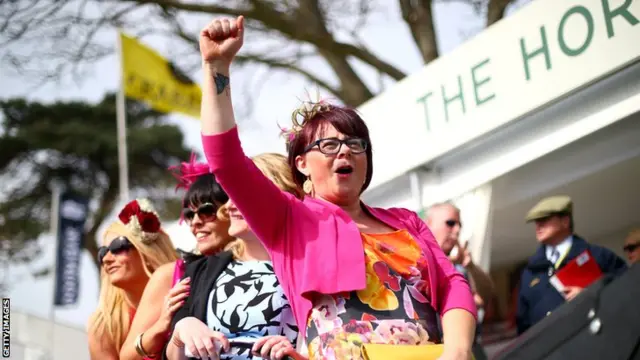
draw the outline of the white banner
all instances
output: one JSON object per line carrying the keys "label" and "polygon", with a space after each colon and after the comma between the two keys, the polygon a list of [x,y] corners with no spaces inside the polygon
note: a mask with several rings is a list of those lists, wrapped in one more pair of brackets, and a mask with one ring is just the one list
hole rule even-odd
{"label": "white banner", "polygon": [[371,187],[375,187],[558,99],[604,77],[640,59],[640,0],[536,0],[510,17],[491,27],[449,54],[438,59],[359,108],[370,129],[373,143],[375,171]]}

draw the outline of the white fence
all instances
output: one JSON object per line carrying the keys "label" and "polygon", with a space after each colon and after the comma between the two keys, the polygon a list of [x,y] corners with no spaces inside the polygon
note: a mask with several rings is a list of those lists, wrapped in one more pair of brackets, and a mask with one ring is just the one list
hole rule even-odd
{"label": "white fence", "polygon": [[52,322],[50,320],[16,311],[11,311],[11,337],[10,341],[11,345],[11,354],[10,359],[21,360],[66,360],[70,359],[79,360],[90,360],[87,344],[87,335],[85,329]]}

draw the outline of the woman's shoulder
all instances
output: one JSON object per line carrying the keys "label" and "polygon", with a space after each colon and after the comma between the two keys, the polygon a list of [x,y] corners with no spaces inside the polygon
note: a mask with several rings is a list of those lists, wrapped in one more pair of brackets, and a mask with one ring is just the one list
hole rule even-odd
{"label": "woman's shoulder", "polygon": [[98,316],[98,312],[96,311],[89,316],[86,326],[87,333],[91,334],[89,333],[95,332],[95,326]]}
{"label": "woman's shoulder", "polygon": [[170,262],[162,265],[155,270],[151,276],[144,291],[164,291],[168,288],[171,288],[172,283],[174,274],[175,266],[175,262]]}
{"label": "woman's shoulder", "polygon": [[214,266],[218,266],[221,264],[227,264],[232,260],[233,256],[232,251],[225,250],[218,253],[212,255],[204,256],[194,260],[185,263],[185,275],[191,275],[205,271],[209,267]]}
{"label": "woman's shoulder", "polygon": [[306,196],[301,200],[290,194],[286,193],[290,206],[290,215],[292,215],[295,223],[299,223],[300,221],[305,219],[314,221],[329,213],[334,213],[338,207],[325,201],[308,196]]}
{"label": "woman's shoulder", "polygon": [[87,326],[88,344],[90,354],[92,359],[96,358],[103,359],[117,359],[117,351],[115,348],[110,336],[106,332],[104,324],[99,327],[95,326],[99,316],[98,310],[90,315]]}
{"label": "woman's shoulder", "polygon": [[175,269],[176,263],[177,262],[173,261],[168,263],[163,264],[156,269],[153,273],[151,279],[164,279],[171,280]]}
{"label": "woman's shoulder", "polygon": [[185,275],[192,274],[193,274],[199,271],[206,266],[210,256],[203,256],[201,257],[192,259],[184,264],[185,271]]}
{"label": "woman's shoulder", "polygon": [[98,338],[103,337],[106,328],[104,322],[104,318],[100,319],[100,314],[98,309],[90,315],[86,325],[87,334],[89,338]]}

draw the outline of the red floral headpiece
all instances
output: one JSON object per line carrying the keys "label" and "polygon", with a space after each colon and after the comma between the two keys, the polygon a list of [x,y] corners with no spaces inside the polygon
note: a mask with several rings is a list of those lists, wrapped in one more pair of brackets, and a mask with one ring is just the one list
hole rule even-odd
{"label": "red floral headpiece", "polygon": [[161,231],[161,223],[158,215],[150,202],[145,199],[136,199],[127,204],[118,215],[119,220],[132,232],[132,234],[141,238],[143,243],[149,244],[156,240]]}

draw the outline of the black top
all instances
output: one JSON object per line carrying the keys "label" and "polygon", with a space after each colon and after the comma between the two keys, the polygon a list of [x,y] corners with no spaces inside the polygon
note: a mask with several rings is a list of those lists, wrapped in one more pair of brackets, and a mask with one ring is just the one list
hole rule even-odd
{"label": "black top", "polygon": [[[234,261],[231,252],[223,252],[216,255],[201,258],[186,264],[184,277],[191,277],[191,291],[185,303],[174,315],[171,325],[172,332],[177,322],[186,317],[194,317],[200,320],[213,330],[223,333],[232,343],[231,351],[221,355],[221,359],[235,360],[260,359],[252,356],[251,351],[252,343],[263,336],[274,335],[284,335],[295,345],[298,331],[291,308],[274,273],[270,261]],[[166,348],[162,357],[166,359]]]}
{"label": "black top", "polygon": [[[171,334],[177,322],[184,318],[192,316],[201,320],[206,323],[208,296],[215,284],[215,280],[226,269],[233,259],[232,252],[226,251],[218,254],[204,257],[193,261],[187,264],[183,278],[191,277],[191,292],[183,306],[174,314],[171,324]],[[166,349],[168,343],[162,353],[162,358],[167,360],[166,353]]]}

